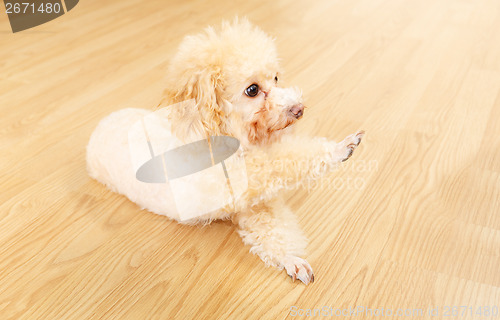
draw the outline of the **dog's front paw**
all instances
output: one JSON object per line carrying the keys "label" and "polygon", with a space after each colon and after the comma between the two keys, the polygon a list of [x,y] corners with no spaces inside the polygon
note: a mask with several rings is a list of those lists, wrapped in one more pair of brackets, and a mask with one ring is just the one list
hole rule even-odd
{"label": "dog's front paw", "polygon": [[294,281],[298,279],[307,285],[308,284],[314,282],[314,275],[313,271],[311,267],[307,261],[301,258],[294,256],[286,256],[283,262],[283,265],[287,273],[292,279]]}
{"label": "dog's front paw", "polygon": [[360,143],[365,133],[363,130],[361,130],[354,134],[350,135],[344,139],[341,143],[344,149],[345,154],[342,160],[342,162],[348,160],[352,155],[354,151]]}

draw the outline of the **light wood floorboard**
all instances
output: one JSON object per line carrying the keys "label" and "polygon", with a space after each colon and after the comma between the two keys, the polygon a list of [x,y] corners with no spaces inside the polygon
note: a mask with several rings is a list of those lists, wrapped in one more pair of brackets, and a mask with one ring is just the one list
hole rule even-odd
{"label": "light wood floorboard", "polygon": [[[394,0],[194,1],[84,0],[64,16],[35,28],[12,34],[5,12],[0,13],[0,319],[291,319],[290,308],[398,308],[424,309],[421,319],[450,319],[443,314],[444,306],[500,307],[500,2],[496,0]],[[139,210],[137,206],[87,177],[85,169],[85,146],[98,120],[111,112],[126,107],[154,108],[161,97],[168,62],[183,36],[237,15],[246,16],[276,38],[286,82],[303,88],[308,108],[297,130],[338,140],[360,128],[368,132],[361,146],[347,164],[316,186],[295,192],[288,198],[310,240],[307,259],[315,270],[316,282],[309,286],[291,282],[285,273],[267,267],[244,246],[230,222],[218,222],[204,228],[181,226],[165,218]],[[368,313],[339,318],[374,319]],[[427,311],[439,306],[439,317],[431,317]],[[471,314],[458,319],[491,319]]]}

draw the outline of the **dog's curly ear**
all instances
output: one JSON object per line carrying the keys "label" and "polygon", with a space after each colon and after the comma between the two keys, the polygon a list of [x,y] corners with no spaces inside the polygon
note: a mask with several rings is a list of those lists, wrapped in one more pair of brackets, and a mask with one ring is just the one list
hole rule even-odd
{"label": "dog's curly ear", "polygon": [[226,101],[223,95],[224,94],[221,68],[214,66],[208,66],[186,70],[178,70],[178,68],[171,66],[169,74],[172,77],[168,81],[167,87],[164,92],[164,96],[160,106],[164,107],[172,104],[192,99],[195,100],[197,110],[178,110],[172,115],[173,121],[176,126],[182,126],[182,123],[186,123],[190,126],[195,126],[193,122],[195,118],[200,119],[203,127],[204,131],[211,135],[219,135],[224,134],[225,115],[224,108]]}

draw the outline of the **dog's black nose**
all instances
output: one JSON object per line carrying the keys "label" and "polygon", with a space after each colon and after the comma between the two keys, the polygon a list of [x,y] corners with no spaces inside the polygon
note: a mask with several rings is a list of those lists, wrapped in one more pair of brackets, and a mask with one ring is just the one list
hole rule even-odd
{"label": "dog's black nose", "polygon": [[302,104],[298,104],[293,106],[292,106],[289,111],[295,118],[299,119],[303,115],[304,111],[304,106]]}

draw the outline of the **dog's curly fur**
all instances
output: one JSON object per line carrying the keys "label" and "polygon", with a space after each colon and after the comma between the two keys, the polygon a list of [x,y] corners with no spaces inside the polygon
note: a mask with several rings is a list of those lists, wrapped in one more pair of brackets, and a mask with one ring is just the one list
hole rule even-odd
{"label": "dog's curly fur", "polygon": [[[338,143],[322,138],[312,138],[293,134],[291,125],[302,116],[304,109],[301,92],[295,88],[281,88],[279,84],[280,69],[273,39],[244,19],[229,23],[224,22],[219,29],[209,28],[202,34],[186,37],[170,64],[164,97],[159,108],[191,99],[195,101],[195,108],[175,108],[168,113],[165,126],[172,136],[181,141],[191,134],[218,136],[223,135],[235,137],[240,141],[243,150],[248,176],[248,189],[234,205],[183,223],[207,223],[217,219],[231,219],[237,226],[244,243],[251,246],[250,252],[258,255],[266,264],[285,269],[290,276],[307,284],[314,281],[313,270],[303,257],[307,242],[293,214],[280,196],[281,191],[295,187],[308,180],[318,179],[330,171],[334,166],[350,157],[353,151],[359,144],[363,135],[361,130]],[[178,220],[178,216],[171,210],[171,199],[166,199],[164,187],[138,182],[129,162],[127,132],[132,123],[149,113],[141,109],[125,109],[114,113],[102,120],[92,135],[87,150],[87,160],[89,174],[115,191],[121,193],[148,210]],[[259,86],[258,93],[254,98],[244,92],[252,83]]]}

